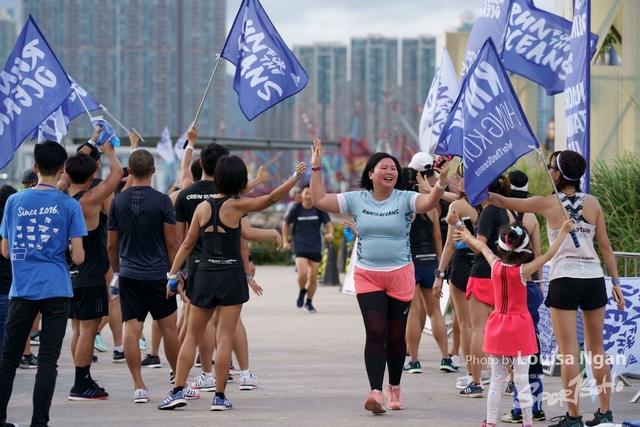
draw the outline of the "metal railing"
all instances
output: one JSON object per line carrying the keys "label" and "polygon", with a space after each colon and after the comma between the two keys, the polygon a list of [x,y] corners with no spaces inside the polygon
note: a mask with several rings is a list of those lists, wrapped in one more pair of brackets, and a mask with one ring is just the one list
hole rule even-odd
{"label": "metal railing", "polygon": [[[640,253],[622,252],[614,252],[616,260],[616,265],[618,265],[618,261],[621,260],[623,261],[623,272],[622,277],[638,277],[638,263],[640,259]],[[629,275],[629,261],[633,261],[633,275]],[[609,275],[608,269],[605,264],[604,269],[605,275]]]}

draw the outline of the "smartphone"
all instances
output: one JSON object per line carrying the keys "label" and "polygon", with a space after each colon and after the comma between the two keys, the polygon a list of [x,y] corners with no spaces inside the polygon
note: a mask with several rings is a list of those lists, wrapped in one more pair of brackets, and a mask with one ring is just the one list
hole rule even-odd
{"label": "smartphone", "polygon": [[453,156],[449,155],[445,155],[447,156],[441,156],[440,161],[434,161],[433,166],[435,168],[440,168],[447,162],[452,160]]}
{"label": "smartphone", "polygon": [[475,234],[475,232],[473,222],[472,222],[470,217],[463,217],[462,220],[464,224],[467,229],[471,234]]}

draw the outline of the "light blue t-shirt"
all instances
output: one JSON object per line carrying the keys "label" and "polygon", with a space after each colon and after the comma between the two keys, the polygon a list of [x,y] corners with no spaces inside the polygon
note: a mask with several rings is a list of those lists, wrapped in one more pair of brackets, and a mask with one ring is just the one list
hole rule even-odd
{"label": "light blue t-shirt", "polygon": [[73,293],[68,267],[65,257],[65,250],[69,245],[69,239],[88,235],[80,204],[73,198],[57,190],[43,190],[29,189],[9,196],[6,204],[0,234],[9,244],[13,274],[13,278],[9,298],[19,297],[29,300],[39,300],[55,297],[72,297]]}
{"label": "light blue t-shirt", "polygon": [[394,189],[391,195],[384,201],[377,201],[373,198],[372,191],[356,191],[338,194],[340,213],[352,213],[354,219],[358,240],[356,250],[356,265],[365,269],[381,270],[391,268],[400,268],[412,262],[409,238],[412,220],[412,216],[416,211],[416,200],[419,193],[398,190]]}

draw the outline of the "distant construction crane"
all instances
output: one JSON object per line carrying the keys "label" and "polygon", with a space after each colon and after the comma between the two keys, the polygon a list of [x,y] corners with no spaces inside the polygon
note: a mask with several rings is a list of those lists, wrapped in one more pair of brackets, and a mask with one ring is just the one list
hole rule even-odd
{"label": "distant construction crane", "polygon": [[419,147],[420,142],[419,141],[419,137],[417,133],[413,128],[409,122],[399,110],[397,101],[392,99],[387,92],[383,92],[383,99],[392,109],[396,115],[407,131],[409,135],[416,143]]}

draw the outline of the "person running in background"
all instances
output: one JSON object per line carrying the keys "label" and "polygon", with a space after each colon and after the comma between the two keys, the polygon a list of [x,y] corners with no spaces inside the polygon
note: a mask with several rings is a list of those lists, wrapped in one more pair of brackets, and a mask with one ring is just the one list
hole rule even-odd
{"label": "person running in background", "polygon": [[0,362],[0,425],[11,426],[15,424],[6,423],[8,403],[11,397],[16,370],[19,366],[24,346],[38,312],[42,313],[42,324],[43,338],[40,343],[39,359],[33,394],[33,411],[31,426],[47,426],[49,422],[49,412],[57,377],[57,364],[66,330],[70,299],[74,295],[64,252],[71,244],[71,257],[76,264],[80,264],[85,260],[82,239],[87,233],[80,203],[57,190],[56,185],[63,172],[68,153],[58,142],[47,141],[34,147],[35,170],[39,180],[35,187],[12,195],[6,202],[0,233],[2,237],[2,254],[11,260],[13,277],[10,293],[10,308],[6,324],[2,358]]}
{"label": "person running in background", "polygon": [[116,196],[111,205],[108,224],[108,254],[114,274],[119,274],[120,290],[120,300],[125,328],[124,348],[126,361],[132,376],[135,388],[134,403],[145,403],[149,401],[149,394],[141,374],[141,361],[138,341],[146,318],[149,313],[157,322],[163,338],[165,353],[168,361],[174,371],[179,347],[177,327],[177,304],[175,295],[168,298],[165,291],[166,273],[174,258],[178,247],[176,235],[175,216],[173,206],[169,197],[151,187],[151,180],[155,170],[153,156],[146,150],[138,149],[129,156],[129,172],[133,179],[131,187]]}
{"label": "person running in background", "polygon": [[533,427],[532,399],[529,381],[529,366],[530,356],[535,355],[539,350],[532,319],[527,307],[527,284],[525,279],[536,271],[556,254],[564,238],[573,228],[573,220],[567,220],[562,225],[556,241],[543,256],[535,258],[531,249],[530,235],[524,226],[515,224],[502,227],[498,234],[498,257],[482,240],[473,237],[464,227],[461,220],[454,237],[465,241],[474,251],[481,253],[491,267],[491,278],[495,299],[496,307],[487,320],[484,337],[483,350],[489,357],[492,373],[489,393],[487,401],[487,417],[482,427],[493,427],[497,424],[502,386],[507,374],[507,365],[511,363],[519,396],[520,407],[523,414],[522,427]]}
{"label": "person running in background", "polygon": [[217,310],[216,341],[217,345],[215,365],[216,376],[215,393],[211,407],[212,412],[233,409],[225,394],[226,380],[231,362],[232,338],[235,332],[243,305],[249,298],[249,286],[259,297],[263,291],[250,274],[250,265],[244,263],[241,254],[242,218],[248,213],[262,210],[278,202],[290,190],[303,175],[306,165],[300,162],[291,178],[267,195],[255,198],[237,198],[246,188],[248,182],[246,164],[237,156],[226,156],[219,159],[214,174],[218,194],[198,205],[191,221],[191,226],[168,274],[167,295],[174,295],[177,287],[176,278],[182,264],[187,258],[198,239],[202,239],[203,248],[192,294],[187,336],[180,350],[178,368],[176,372],[176,386],[157,409],[173,409],[187,405],[183,392],[188,374],[195,358],[195,350],[213,313]]}
{"label": "person running in background", "polygon": [[[106,142],[101,148],[109,160],[110,172],[107,178],[91,188],[97,169],[97,163],[89,153],[96,147],[87,142],[76,155],[67,160],[65,170],[71,181],[68,194],[80,203],[88,232],[87,236],[83,237],[83,248],[85,252],[85,261],[79,265],[70,260],[69,265],[74,293],[71,303],[69,316],[72,320],[73,330],[71,349],[76,368],[74,385],[69,394],[69,400],[102,400],[108,398],[108,393],[91,378],[90,370],[97,333],[103,317],[108,316],[109,299],[105,274],[109,268],[105,258],[106,252],[106,233],[107,221],[103,218],[103,204],[112,194],[123,176],[122,167],[110,142]],[[102,129],[98,128],[94,136]]]}
{"label": "person running in background", "polygon": [[575,151],[567,150],[552,153],[547,167],[558,192],[561,204],[555,195],[534,197],[526,199],[505,198],[490,193],[488,202],[501,207],[522,212],[538,213],[546,217],[550,244],[558,240],[558,234],[565,217],[565,209],[576,225],[575,237],[579,243],[578,248],[572,239],[562,239],[562,247],[550,262],[549,289],[545,302],[550,309],[552,326],[558,342],[558,350],[562,357],[561,374],[567,410],[566,414],[558,417],[552,427],[571,427],[594,426],[606,423],[613,423],[613,416],[610,407],[611,383],[611,371],[608,363],[592,363],[592,369],[597,387],[600,406],[592,420],[583,423],[578,404],[579,400],[580,373],[576,321],[578,308],[582,309],[585,337],[585,347],[592,360],[607,361],[603,340],[604,317],[608,299],[601,263],[593,243],[594,236],[612,279],[612,296],[618,310],[624,310],[625,304],[621,289],[615,258],[608,236],[603,212],[596,198],[581,192],[581,179],[585,172],[587,164],[583,156]]}
{"label": "person running in background", "polygon": [[[358,303],[362,313],[366,334],[364,357],[370,388],[363,408],[375,414],[386,412],[382,391],[386,364],[389,372],[389,384],[384,389],[388,401],[386,407],[392,410],[403,409],[400,385],[406,351],[405,335],[407,316],[415,290],[415,276],[409,241],[412,214],[422,214],[434,209],[445,190],[448,162],[443,163],[438,185],[429,195],[403,191],[399,175],[401,167],[397,159],[386,153],[375,153],[367,160],[359,185],[365,190],[334,194],[325,194],[321,175],[322,167],[322,142],[316,138],[312,150],[311,195],[314,206],[331,213],[352,213],[358,238],[354,278]],[[422,177],[418,175],[419,185]]]}
{"label": "person running in background", "polygon": [[[312,303],[317,287],[317,279],[320,262],[322,258],[322,234],[321,230],[323,223],[325,227],[324,239],[328,242],[333,242],[333,228],[329,215],[312,204],[310,188],[307,184],[302,190],[302,202],[294,206],[287,215],[282,226],[282,235],[284,243],[283,250],[291,250],[292,246],[288,241],[290,230],[293,237],[293,247],[295,251],[295,260],[298,276],[299,295],[296,303],[298,308],[304,307],[310,313],[317,312]],[[305,294],[308,299],[304,302]]]}

